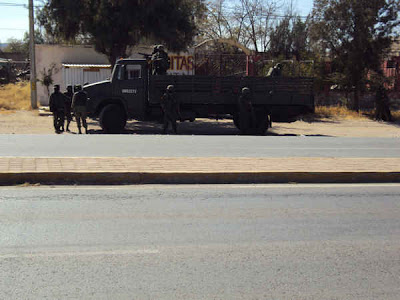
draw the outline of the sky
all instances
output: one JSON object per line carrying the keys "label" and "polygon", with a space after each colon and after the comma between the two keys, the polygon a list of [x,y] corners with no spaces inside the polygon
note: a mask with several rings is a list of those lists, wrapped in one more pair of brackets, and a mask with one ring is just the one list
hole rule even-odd
{"label": "sky", "polygon": [[[0,43],[6,43],[9,38],[13,38],[22,39],[24,35],[24,32],[29,30],[29,22],[27,4],[28,6],[28,0],[0,0]],[[297,5],[299,15],[307,15],[311,11],[313,0],[297,0]],[[41,5],[42,1],[34,1],[34,5]],[[26,7],[21,6],[26,4]]]}

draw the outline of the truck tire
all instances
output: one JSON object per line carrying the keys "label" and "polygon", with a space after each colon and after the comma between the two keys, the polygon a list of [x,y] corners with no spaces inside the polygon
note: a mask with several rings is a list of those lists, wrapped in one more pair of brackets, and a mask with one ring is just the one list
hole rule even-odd
{"label": "truck tire", "polygon": [[239,113],[234,113],[233,116],[233,122],[236,127],[236,128],[240,130],[240,122]]}
{"label": "truck tire", "polygon": [[109,133],[116,134],[121,132],[125,127],[127,119],[126,115],[123,109],[119,105],[115,104],[107,104],[102,110],[99,118],[101,127],[105,133]]}
{"label": "truck tire", "polygon": [[270,124],[269,115],[268,115],[264,113],[257,113],[256,118],[257,118],[256,123],[256,128],[254,129],[254,133],[260,135],[264,135],[268,129]]}
{"label": "truck tire", "polygon": [[[256,127],[254,128],[250,128],[246,133],[241,131],[242,134],[251,134],[264,135],[268,129],[270,123],[269,119],[269,115],[264,112],[257,112],[256,115]],[[240,130],[241,130],[240,125],[240,118],[238,113],[233,114],[233,121],[235,126]]]}

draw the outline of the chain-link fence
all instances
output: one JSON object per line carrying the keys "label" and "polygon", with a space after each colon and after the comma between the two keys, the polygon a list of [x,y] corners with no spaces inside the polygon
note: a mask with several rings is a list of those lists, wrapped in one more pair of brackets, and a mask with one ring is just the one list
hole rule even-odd
{"label": "chain-link fence", "polygon": [[244,54],[221,54],[202,52],[195,53],[194,67],[196,75],[221,76],[246,76],[247,56]]}
{"label": "chain-link fence", "polygon": [[196,52],[194,56],[194,66],[196,75],[223,76],[266,76],[271,69],[279,63],[282,65],[282,75],[288,77],[314,77],[314,61],[310,60],[303,61],[270,59],[267,55],[260,54],[248,56],[245,54],[220,54],[213,52]]}

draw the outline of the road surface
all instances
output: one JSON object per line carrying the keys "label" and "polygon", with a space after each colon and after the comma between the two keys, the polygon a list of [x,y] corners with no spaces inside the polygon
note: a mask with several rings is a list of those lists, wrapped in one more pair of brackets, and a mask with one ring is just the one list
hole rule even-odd
{"label": "road surface", "polygon": [[400,299],[400,185],[251,185],[245,186],[208,186],[69,187],[14,187],[0,188],[0,299],[256,299]]}
{"label": "road surface", "polygon": [[145,135],[37,135],[0,135],[0,156],[37,157],[383,157],[400,157],[400,138],[346,138],[324,137],[284,137],[262,136],[199,136]]}

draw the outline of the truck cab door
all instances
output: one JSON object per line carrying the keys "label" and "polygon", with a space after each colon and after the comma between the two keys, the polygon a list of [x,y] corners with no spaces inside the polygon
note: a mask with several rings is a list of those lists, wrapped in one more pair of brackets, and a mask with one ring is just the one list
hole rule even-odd
{"label": "truck cab door", "polygon": [[118,68],[116,70],[117,73],[113,81],[113,94],[114,98],[121,99],[125,102],[127,108],[128,116],[132,118],[143,119],[145,115],[146,108],[145,89],[145,75],[143,65],[139,64],[123,64],[116,67]]}

